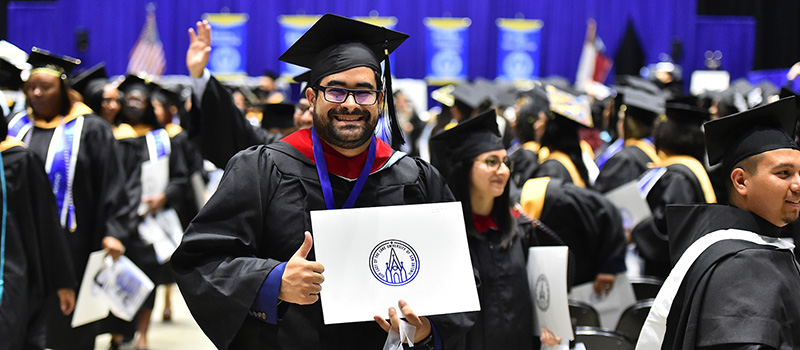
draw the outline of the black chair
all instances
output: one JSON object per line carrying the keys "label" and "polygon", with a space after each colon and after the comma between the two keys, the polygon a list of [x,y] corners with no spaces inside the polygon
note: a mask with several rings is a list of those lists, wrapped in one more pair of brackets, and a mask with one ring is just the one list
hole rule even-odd
{"label": "black chair", "polygon": [[630,282],[637,300],[654,299],[655,298],[663,283],[663,280],[659,278],[650,276],[641,276],[637,277],[631,277]]}
{"label": "black chair", "polygon": [[616,332],[626,337],[634,343],[638,341],[639,334],[653,304],[654,299],[648,299],[646,300],[638,301],[637,303],[627,308],[621,315],[616,327]]}
{"label": "black chair", "polygon": [[584,326],[591,327],[600,327],[600,322],[599,313],[590,305],[586,303],[574,300],[569,300],[569,309],[572,325],[574,327]]}
{"label": "black chair", "polygon": [[583,343],[587,350],[634,350],[636,345],[625,337],[612,331],[602,329],[593,327],[578,327],[575,332],[575,341]]}

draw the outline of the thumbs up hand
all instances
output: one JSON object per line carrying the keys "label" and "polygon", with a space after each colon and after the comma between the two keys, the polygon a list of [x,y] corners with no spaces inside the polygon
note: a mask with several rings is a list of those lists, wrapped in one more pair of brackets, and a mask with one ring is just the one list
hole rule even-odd
{"label": "thumbs up hand", "polygon": [[313,261],[308,261],[306,258],[311,249],[313,242],[311,234],[306,231],[304,241],[302,245],[287,263],[281,281],[281,285],[279,295],[279,299],[287,302],[303,305],[313,304],[319,299],[319,293],[321,290],[321,284],[324,280],[322,273],[324,270],[323,264]]}

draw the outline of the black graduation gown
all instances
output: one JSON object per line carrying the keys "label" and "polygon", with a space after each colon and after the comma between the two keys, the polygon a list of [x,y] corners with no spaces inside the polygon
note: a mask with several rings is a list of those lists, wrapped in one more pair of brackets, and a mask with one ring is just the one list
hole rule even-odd
{"label": "black graduation gown", "polygon": [[[276,326],[248,316],[251,306],[267,275],[278,264],[289,260],[302,244],[304,231],[312,231],[309,211],[326,209],[315,164],[287,142],[278,142],[270,145],[255,146],[239,153],[229,162],[218,189],[189,226],[181,244],[171,259],[178,284],[195,319],[208,337],[219,349],[308,349],[381,348],[387,335],[376,323],[368,322],[324,326],[320,302],[306,306],[284,303],[288,310]],[[438,172],[428,164],[415,158],[403,157],[390,166],[386,166],[369,176],[354,207],[366,207],[448,201],[455,200]],[[446,347],[462,341],[467,326],[473,322],[474,313],[430,316]],[[332,175],[331,180],[336,206],[341,208],[355,183]],[[315,260],[313,248],[307,259]]]}
{"label": "black graduation gown", "polygon": [[191,177],[195,174],[203,175],[203,158],[191,142],[187,131],[183,130],[171,137],[172,149],[181,154],[184,161],[187,180],[185,187],[185,191],[176,201],[171,202],[171,206],[176,210],[181,220],[183,226],[185,229],[197,213],[199,209],[196,196],[191,183]]}
{"label": "black graduation gown", "polygon": [[648,169],[647,164],[653,161],[646,153],[636,146],[627,146],[608,159],[608,160],[601,169],[595,182],[593,188],[601,193],[605,193],[636,179]]}
{"label": "black graduation gown", "polygon": [[[712,245],[698,257],[686,274],[668,314],[666,332],[662,349],[711,349],[715,346],[722,346],[726,349],[800,349],[800,299],[796,296],[800,286],[800,268],[791,251],[738,240],[723,240]],[[667,211],[672,261],[677,261],[689,245],[704,235],[718,230],[734,228],[776,238],[781,230],[752,213],[731,206],[721,205],[688,205],[684,206],[670,206]]]}
{"label": "black graduation gown", "polygon": [[549,177],[555,179],[559,179],[565,182],[570,183],[574,183],[571,175],[565,166],[557,160],[553,159],[548,159],[542,163],[535,169],[533,174],[531,178]]}
{"label": "black graduation gown", "polygon": [[[56,202],[41,160],[29,150],[24,148],[20,145],[3,150],[2,154],[6,180],[7,196],[7,220],[3,294],[0,306],[0,349],[44,348],[45,325],[43,315],[46,297],[56,295],[57,290],[63,288],[75,288],[77,283],[69,251],[65,249],[67,238],[60,224]],[[0,144],[0,148],[13,143],[7,141]]]}
{"label": "black graduation gown", "polygon": [[540,342],[533,332],[535,321],[533,315],[534,311],[528,284],[527,269],[528,247],[538,245],[532,223],[521,216],[518,220],[516,230],[511,237],[506,237],[493,228],[483,233],[471,233],[468,237],[468,241],[473,267],[478,277],[478,292],[481,308],[478,319],[467,334],[466,349],[539,349]]}
{"label": "black graduation gown", "polygon": [[[66,228],[67,245],[72,257],[74,270],[80,283],[90,253],[102,249],[102,239],[107,236],[115,237],[126,245],[129,235],[129,203],[125,187],[125,177],[117,151],[116,143],[110,126],[104,119],[92,114],[85,115],[73,185],[73,200],[76,212],[77,229],[70,233]],[[93,344],[96,328],[95,323],[72,329],[69,325],[72,315],[65,317],[56,309],[51,312],[48,330],[48,345],[57,348],[78,348],[88,343]],[[28,147],[42,159],[46,159],[47,150],[56,127],[47,128],[33,127]]]}
{"label": "black graduation gown", "polygon": [[532,178],[535,171],[539,166],[539,158],[537,153],[525,148],[520,147],[508,156],[513,162],[513,170],[511,173],[511,178],[517,186],[521,188],[528,179]]}
{"label": "black graduation gown", "polygon": [[[620,214],[617,208],[604,197],[592,190],[582,188],[558,179],[531,179],[523,189],[521,203],[526,212],[540,220],[558,234],[575,256],[575,267],[574,284],[577,285],[594,281],[598,273],[616,274],[626,270],[624,258],[626,250],[625,235]],[[539,186],[528,186],[537,182]],[[541,191],[545,191],[541,202]]]}
{"label": "black graduation gown", "polygon": [[693,204],[706,202],[704,192],[695,174],[685,166],[681,164],[674,164],[666,167],[666,171],[654,185],[647,195],[647,199],[652,215],[635,226],[631,232],[632,240],[635,242],[640,255],[645,260],[644,274],[665,279],[669,273],[672,266],[669,257],[669,246],[667,234],[666,206],[670,204]]}
{"label": "black graduation gown", "polygon": [[195,144],[201,155],[219,168],[224,168],[229,160],[238,152],[253,145],[268,144],[276,141],[282,137],[280,134],[270,134],[267,130],[252,126],[239,109],[235,106],[232,96],[228,90],[212,76],[208,82],[200,102],[194,101],[193,107],[189,112],[189,137]]}

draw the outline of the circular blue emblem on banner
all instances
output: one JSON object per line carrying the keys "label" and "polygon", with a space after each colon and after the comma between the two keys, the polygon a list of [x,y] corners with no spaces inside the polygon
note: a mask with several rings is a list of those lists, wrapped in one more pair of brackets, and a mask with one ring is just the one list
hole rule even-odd
{"label": "circular blue emblem on banner", "polygon": [[415,250],[408,244],[402,241],[394,239],[390,239],[379,243],[372,251],[369,258],[369,263],[370,269],[374,277],[382,283],[391,286],[402,286],[412,281],[417,276],[419,269],[419,258]]}

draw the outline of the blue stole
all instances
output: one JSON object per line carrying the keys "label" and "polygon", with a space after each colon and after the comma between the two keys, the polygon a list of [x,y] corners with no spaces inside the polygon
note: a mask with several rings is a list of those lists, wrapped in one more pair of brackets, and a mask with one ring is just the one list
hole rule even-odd
{"label": "blue stole", "polygon": [[624,140],[621,138],[619,138],[610,144],[597,160],[596,163],[599,169],[602,169],[604,165],[610,158],[621,150],[624,146]]}
{"label": "blue stole", "polygon": [[149,158],[152,162],[171,153],[171,146],[169,134],[163,127],[149,132],[145,135],[148,149]]}
{"label": "blue stole", "polygon": [[[324,202],[325,201],[327,210],[335,209],[334,198],[326,163],[321,142],[313,126],[311,131],[313,150],[316,166],[322,189]],[[368,150],[367,158],[354,187],[351,192],[342,208],[343,209],[352,208],[362,189],[369,175],[376,156],[377,139],[373,134]]]}
{"label": "blue stole", "polygon": [[[76,231],[77,225],[72,189],[80,146],[80,142],[84,119],[83,115],[71,120],[61,124],[55,129],[49,145],[45,162],[45,170],[51,183],[59,211],[60,221],[63,228],[67,228],[72,232]],[[9,125],[9,135],[18,139],[29,141],[33,124],[29,117],[23,113],[12,119]]]}
{"label": "blue stole", "polygon": [[0,305],[2,305],[3,290],[4,282],[5,249],[7,225],[7,189],[2,154],[0,151],[0,191],[2,191],[2,221],[0,231]]}

